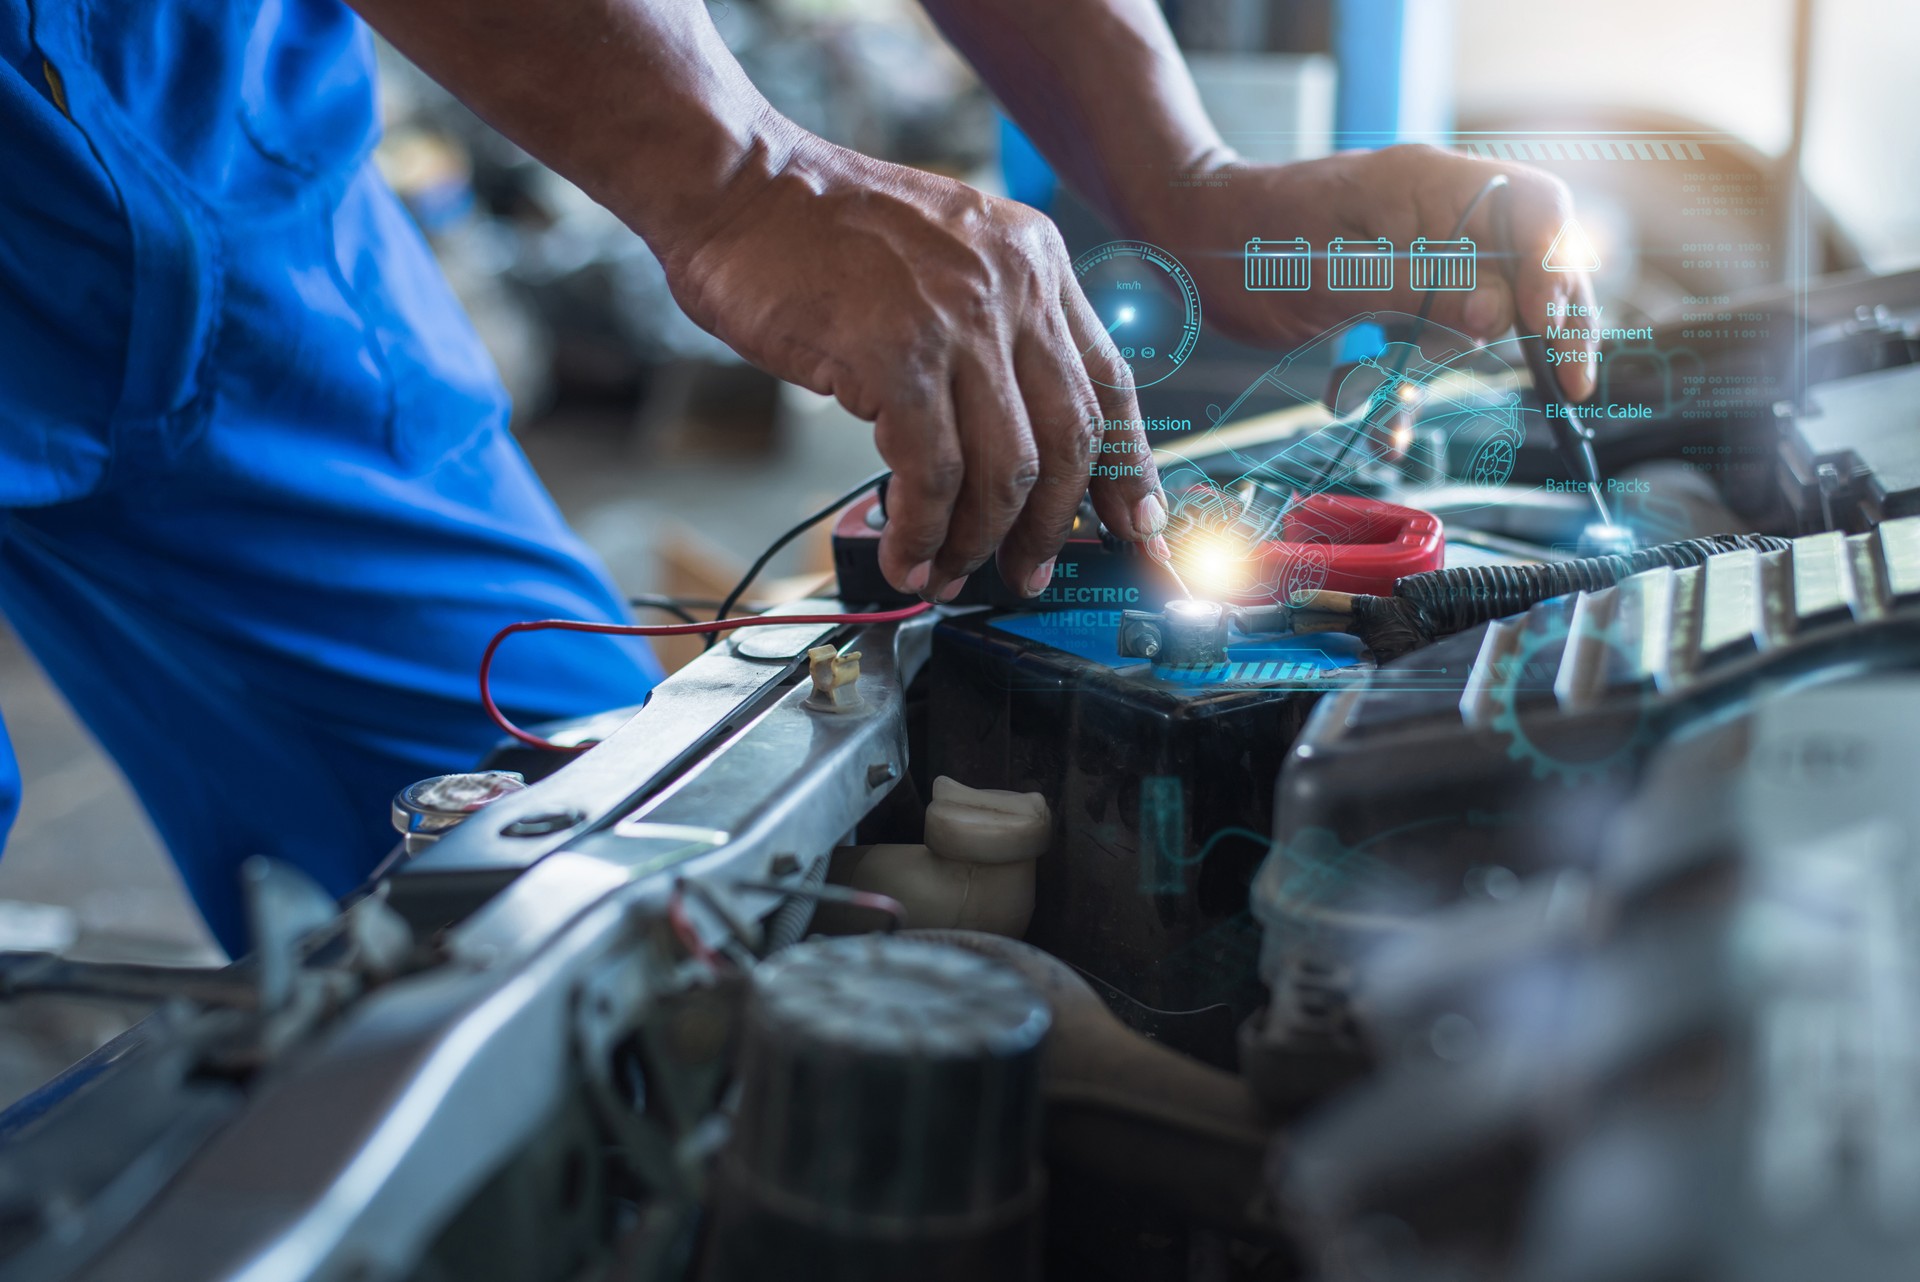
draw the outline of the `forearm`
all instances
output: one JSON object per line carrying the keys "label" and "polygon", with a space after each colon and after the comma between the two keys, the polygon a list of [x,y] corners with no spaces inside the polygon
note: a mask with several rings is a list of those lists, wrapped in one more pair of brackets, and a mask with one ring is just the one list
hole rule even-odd
{"label": "forearm", "polygon": [[1125,231],[1138,234],[1168,217],[1182,178],[1232,158],[1204,111],[1184,62],[1154,0],[923,0],[924,7],[946,36],[968,58],[1011,115],[1073,187]]}
{"label": "forearm", "polygon": [[721,41],[701,0],[349,0],[367,21],[489,123],[622,217],[666,260],[690,251],[687,243],[717,214],[731,190],[763,181],[782,166],[800,131],[773,112]]}

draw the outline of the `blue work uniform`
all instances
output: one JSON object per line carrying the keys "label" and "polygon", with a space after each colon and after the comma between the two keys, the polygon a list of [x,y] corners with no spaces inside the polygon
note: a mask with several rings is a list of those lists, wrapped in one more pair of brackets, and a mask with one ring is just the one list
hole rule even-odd
{"label": "blue work uniform", "polygon": [[[370,33],[338,0],[0,0],[0,609],[134,785],[215,934],[231,952],[246,948],[236,870],[254,853],[291,861],[337,894],[352,889],[390,845],[389,798],[413,779],[470,766],[498,736],[477,702],[476,668],[486,640],[505,623],[533,617],[624,618],[607,574],[566,526],[508,432],[506,394],[418,231],[369,160],[378,132]],[[496,694],[518,719],[578,714],[639,702],[660,672],[642,642],[552,633],[517,638],[497,665]],[[0,726],[0,835],[18,810],[20,774]]]}

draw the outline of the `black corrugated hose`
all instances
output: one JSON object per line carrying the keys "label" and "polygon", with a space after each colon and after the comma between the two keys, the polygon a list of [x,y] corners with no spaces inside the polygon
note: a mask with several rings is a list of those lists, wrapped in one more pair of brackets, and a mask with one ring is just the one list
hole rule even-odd
{"label": "black corrugated hose", "polygon": [[1699,565],[1712,555],[1746,549],[1768,552],[1788,549],[1790,539],[1762,534],[1719,534],[1653,546],[1628,552],[1552,563],[1458,567],[1422,573],[1397,580],[1393,598],[1355,596],[1352,605],[1354,618],[1349,630],[1363,639],[1382,663],[1443,636],[1521,612],[1541,601],[1579,591],[1593,591],[1610,586],[1631,575],[1659,567],[1685,568]]}

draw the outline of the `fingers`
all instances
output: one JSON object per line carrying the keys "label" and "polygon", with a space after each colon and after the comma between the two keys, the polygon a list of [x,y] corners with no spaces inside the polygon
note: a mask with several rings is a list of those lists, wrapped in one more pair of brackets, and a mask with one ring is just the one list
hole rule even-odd
{"label": "fingers", "polygon": [[1501,336],[1513,322],[1515,315],[1512,290],[1506,280],[1495,274],[1489,273],[1479,277],[1476,288],[1467,296],[1462,308],[1461,325],[1470,336],[1483,342],[1489,342]]}
{"label": "fingers", "polygon": [[[1572,402],[1583,402],[1592,396],[1597,386],[1598,334],[1602,327],[1602,318],[1595,313],[1595,295],[1591,276],[1582,272],[1570,274],[1564,301],[1572,303],[1571,311],[1575,313],[1574,326],[1590,332],[1594,337],[1564,341],[1559,347],[1562,362],[1556,369],[1563,390]],[[1577,358],[1570,355],[1576,352],[1581,353]]]}
{"label": "fingers", "polygon": [[880,550],[880,567],[892,586],[942,603],[956,598],[973,572],[998,550],[1003,580],[1015,591],[1033,597],[1044,591],[1090,481],[1096,507],[1108,528],[1123,539],[1146,543],[1164,561],[1166,508],[1133,392],[1130,372],[1076,285],[1057,230],[1037,220],[1004,223],[995,244],[1012,256],[985,277],[969,277],[928,323],[907,370],[925,373],[876,386],[849,378],[847,392],[859,406],[878,405],[875,442],[894,474]]}
{"label": "fingers", "polygon": [[936,557],[946,542],[952,511],[961,489],[965,465],[959,442],[953,397],[943,368],[917,379],[895,393],[875,419],[875,442],[882,457],[894,473],[888,489],[887,522],[881,534],[879,556],[882,573],[897,590],[924,595],[933,584]]}
{"label": "fingers", "polygon": [[993,554],[1021,514],[1041,473],[1041,464],[1011,362],[995,353],[976,351],[959,353],[953,391],[964,476],[952,509],[944,542],[937,555],[928,596],[940,602],[957,597],[967,577]]}
{"label": "fingers", "polygon": [[1016,373],[1033,431],[1040,473],[1024,507],[1000,548],[999,565],[1004,582],[1026,597],[1038,596],[1051,582],[1055,557],[1069,534],[1092,468],[1102,460],[1091,451],[1101,410],[1062,314],[1040,316],[1036,324],[1021,336],[1016,346]]}
{"label": "fingers", "polygon": [[1089,485],[1095,509],[1106,528],[1127,541],[1147,543],[1163,561],[1167,552],[1159,536],[1167,521],[1167,507],[1132,385],[1132,374],[1076,283],[1069,281],[1063,289],[1063,304],[1068,331],[1093,390],[1103,424],[1094,444],[1094,457],[1102,466]]}
{"label": "fingers", "polygon": [[[1545,334],[1549,357],[1564,393],[1575,403],[1587,399],[1594,390],[1594,356],[1601,319],[1593,314],[1594,294],[1588,272],[1548,270],[1545,264],[1557,238],[1574,214],[1571,196],[1562,182],[1540,171],[1519,169],[1512,171],[1507,195],[1515,256],[1514,299],[1519,334]],[[1562,258],[1584,252],[1584,247],[1564,244],[1559,247]]]}

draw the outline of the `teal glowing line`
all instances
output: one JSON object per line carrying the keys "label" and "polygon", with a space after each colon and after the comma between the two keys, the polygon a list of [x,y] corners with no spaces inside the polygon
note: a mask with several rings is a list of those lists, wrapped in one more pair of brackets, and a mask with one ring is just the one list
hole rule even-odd
{"label": "teal glowing line", "polygon": [[1175,856],[1168,861],[1175,867],[1189,867],[1201,864],[1217,843],[1225,838],[1237,836],[1257,843],[1264,846],[1271,844],[1271,836],[1235,826],[1217,830],[1200,848],[1193,856]]}

